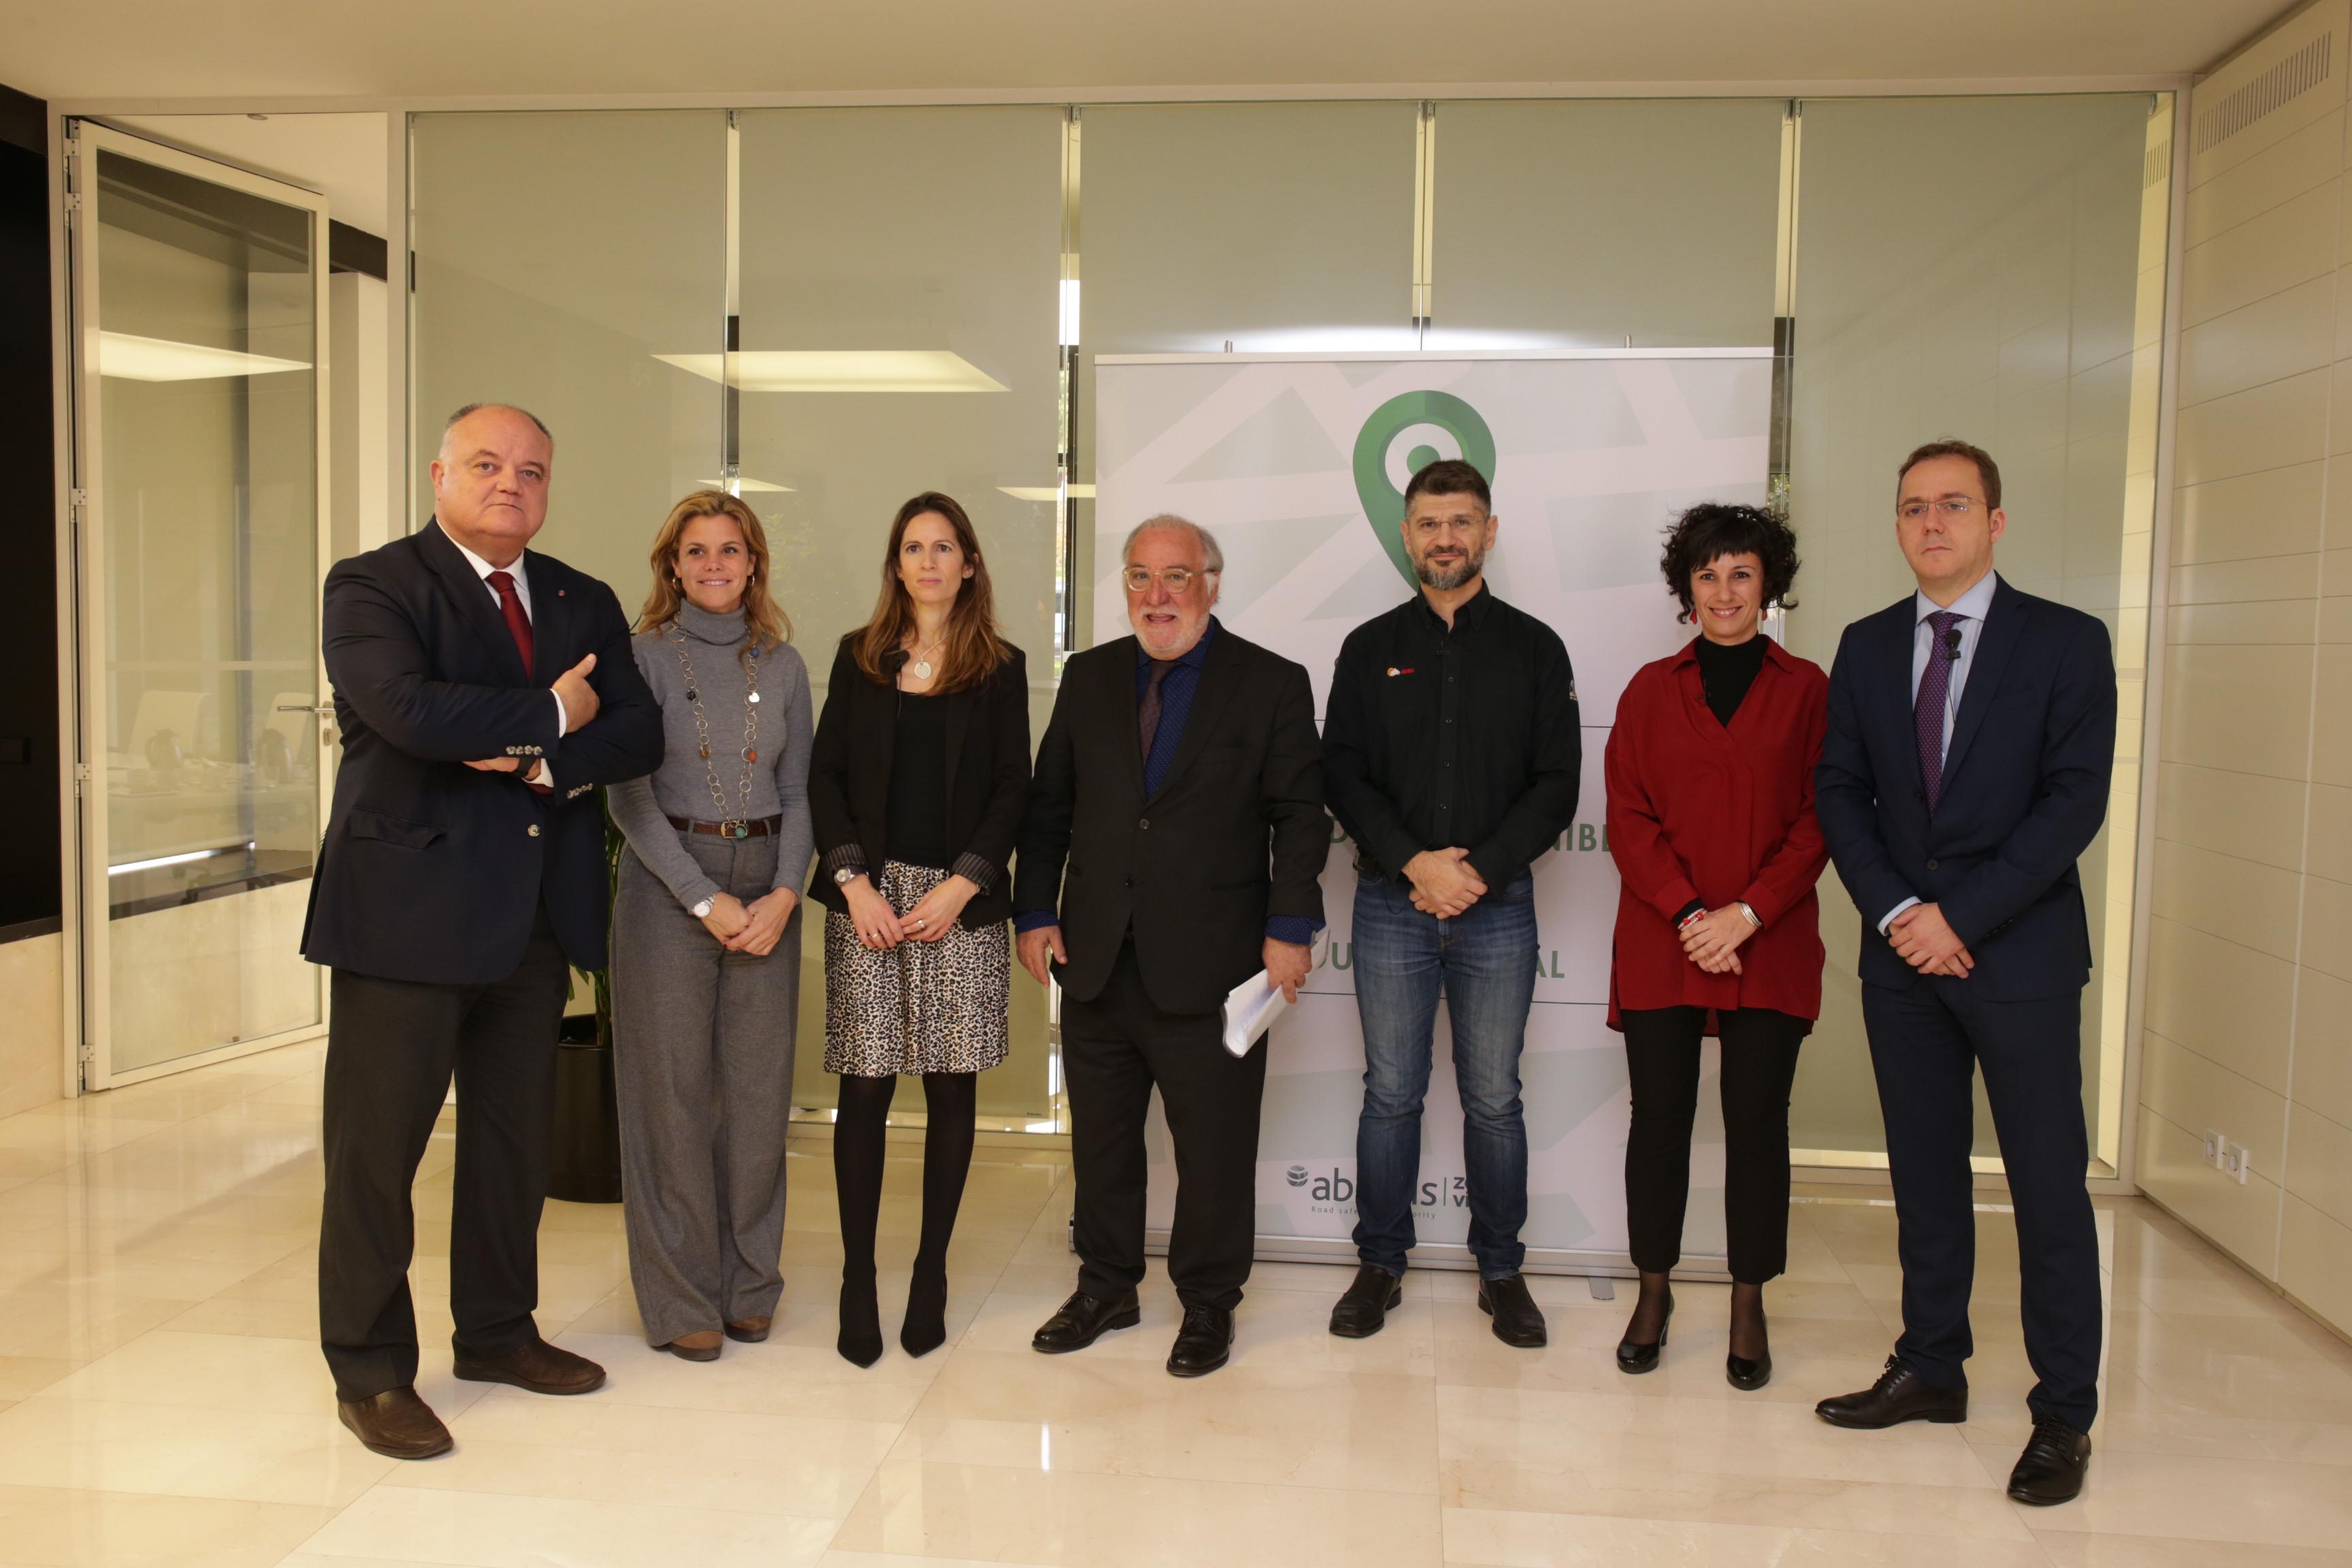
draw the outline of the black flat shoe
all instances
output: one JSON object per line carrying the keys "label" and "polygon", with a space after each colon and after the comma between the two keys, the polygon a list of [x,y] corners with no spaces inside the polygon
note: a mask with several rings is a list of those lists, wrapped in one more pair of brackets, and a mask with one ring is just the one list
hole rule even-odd
{"label": "black flat shoe", "polygon": [[1230,1310],[1212,1307],[1188,1306],[1184,1311],[1182,1323],[1166,1364],[1169,1373],[1180,1377],[1196,1377],[1211,1373],[1227,1364],[1234,1334],[1234,1315]]}
{"label": "black flat shoe", "polygon": [[1517,1273],[1495,1280],[1480,1279],[1477,1297],[1479,1308],[1493,1319],[1493,1331],[1496,1338],[1515,1348],[1542,1348],[1548,1342],[1548,1331],[1543,1314],[1532,1299],[1523,1275]]}
{"label": "black flat shoe", "polygon": [[1968,1394],[1965,1387],[1957,1390],[1937,1387],[1891,1354],[1880,1377],[1868,1390],[1825,1399],[1816,1405],[1817,1415],[1833,1425],[1855,1429],[1880,1429],[1916,1419],[1940,1424],[1958,1424],[1968,1419]]}
{"label": "black flat shoe", "polygon": [[1642,1343],[1622,1338],[1615,1351],[1616,1361],[1620,1371],[1629,1374],[1646,1374],[1657,1366],[1667,1340],[1675,1307],[1674,1298],[1669,1290],[1658,1338],[1654,1343]]}
{"label": "black flat shoe", "polygon": [[1103,1332],[1136,1326],[1140,1321],[1139,1299],[1132,1290],[1108,1301],[1077,1290],[1033,1335],[1032,1349],[1048,1354],[1066,1353],[1090,1346]]}
{"label": "black flat shoe", "polygon": [[2052,1415],[2037,1416],[2032,1436],[2012,1470],[2006,1495],[2014,1501],[2032,1506],[2050,1506],[2073,1500],[2082,1490],[2093,1448],[2087,1434]]}
{"label": "black flat shoe", "polygon": [[1360,1339],[1377,1333],[1384,1325],[1385,1312],[1402,1304],[1401,1279],[1372,1264],[1360,1265],[1353,1281],[1331,1310],[1328,1331],[1335,1336]]}

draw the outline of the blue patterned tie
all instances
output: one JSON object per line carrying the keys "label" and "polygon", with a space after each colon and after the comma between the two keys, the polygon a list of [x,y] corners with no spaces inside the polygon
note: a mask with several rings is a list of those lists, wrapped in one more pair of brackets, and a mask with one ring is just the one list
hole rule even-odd
{"label": "blue patterned tie", "polygon": [[1950,647],[1952,629],[1963,616],[1952,611],[1932,612],[1927,618],[1933,636],[1915,700],[1915,731],[1927,801],[1931,815],[1938,803],[1943,781],[1944,733],[1951,670],[1958,658]]}

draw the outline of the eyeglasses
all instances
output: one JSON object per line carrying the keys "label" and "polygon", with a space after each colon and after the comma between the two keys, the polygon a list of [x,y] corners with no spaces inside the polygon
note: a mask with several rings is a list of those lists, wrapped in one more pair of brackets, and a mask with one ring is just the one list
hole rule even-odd
{"label": "eyeglasses", "polygon": [[1215,569],[1200,572],[1180,567],[1155,570],[1138,566],[1129,566],[1122,571],[1122,579],[1128,591],[1135,593],[1148,592],[1155,579],[1171,595],[1180,595],[1186,592],[1196,578],[1213,577],[1219,574]]}
{"label": "eyeglasses", "polygon": [[1972,508],[1984,504],[1973,498],[1948,497],[1932,501],[1916,500],[1898,505],[1897,515],[1904,521],[1916,524],[1926,521],[1931,511],[1948,522],[1956,522],[1967,517]]}

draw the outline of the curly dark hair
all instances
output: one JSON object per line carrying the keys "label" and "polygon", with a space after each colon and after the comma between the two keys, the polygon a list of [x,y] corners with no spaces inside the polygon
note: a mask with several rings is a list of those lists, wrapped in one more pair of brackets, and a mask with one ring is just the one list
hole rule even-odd
{"label": "curly dark hair", "polygon": [[1764,580],[1764,607],[1795,608],[1796,603],[1790,594],[1800,565],[1795,533],[1784,518],[1769,510],[1735,503],[1702,502],[1683,511],[1668,528],[1660,563],[1665,581],[1681,604],[1680,621],[1696,620],[1691,581],[1695,571],[1724,556],[1752,552],[1760,560]]}

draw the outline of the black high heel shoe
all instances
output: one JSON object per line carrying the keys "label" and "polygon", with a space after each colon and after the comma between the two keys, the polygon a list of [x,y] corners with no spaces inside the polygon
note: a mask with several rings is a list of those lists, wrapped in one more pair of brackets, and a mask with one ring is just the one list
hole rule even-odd
{"label": "black high heel shoe", "polygon": [[918,1266],[912,1279],[900,1339],[902,1348],[911,1356],[919,1358],[942,1344],[946,1338],[944,1313],[948,1290],[944,1267],[935,1271]]}
{"label": "black high heel shoe", "polygon": [[1661,1353],[1666,1343],[1675,1305],[1673,1295],[1669,1289],[1657,1341],[1646,1344],[1622,1338],[1616,1349],[1616,1362],[1621,1372],[1630,1374],[1640,1374],[1651,1372],[1658,1365]]}
{"label": "black high heel shoe", "polygon": [[879,1321],[875,1275],[869,1268],[855,1278],[845,1268],[840,1294],[839,1324],[836,1349],[841,1357],[862,1368],[872,1366],[880,1357],[884,1347]]}
{"label": "black high heel shoe", "polygon": [[1736,1389],[1745,1392],[1754,1392],[1766,1386],[1770,1380],[1772,1366],[1768,1342],[1765,1353],[1752,1361],[1731,1352],[1727,1354],[1726,1373],[1727,1383]]}

